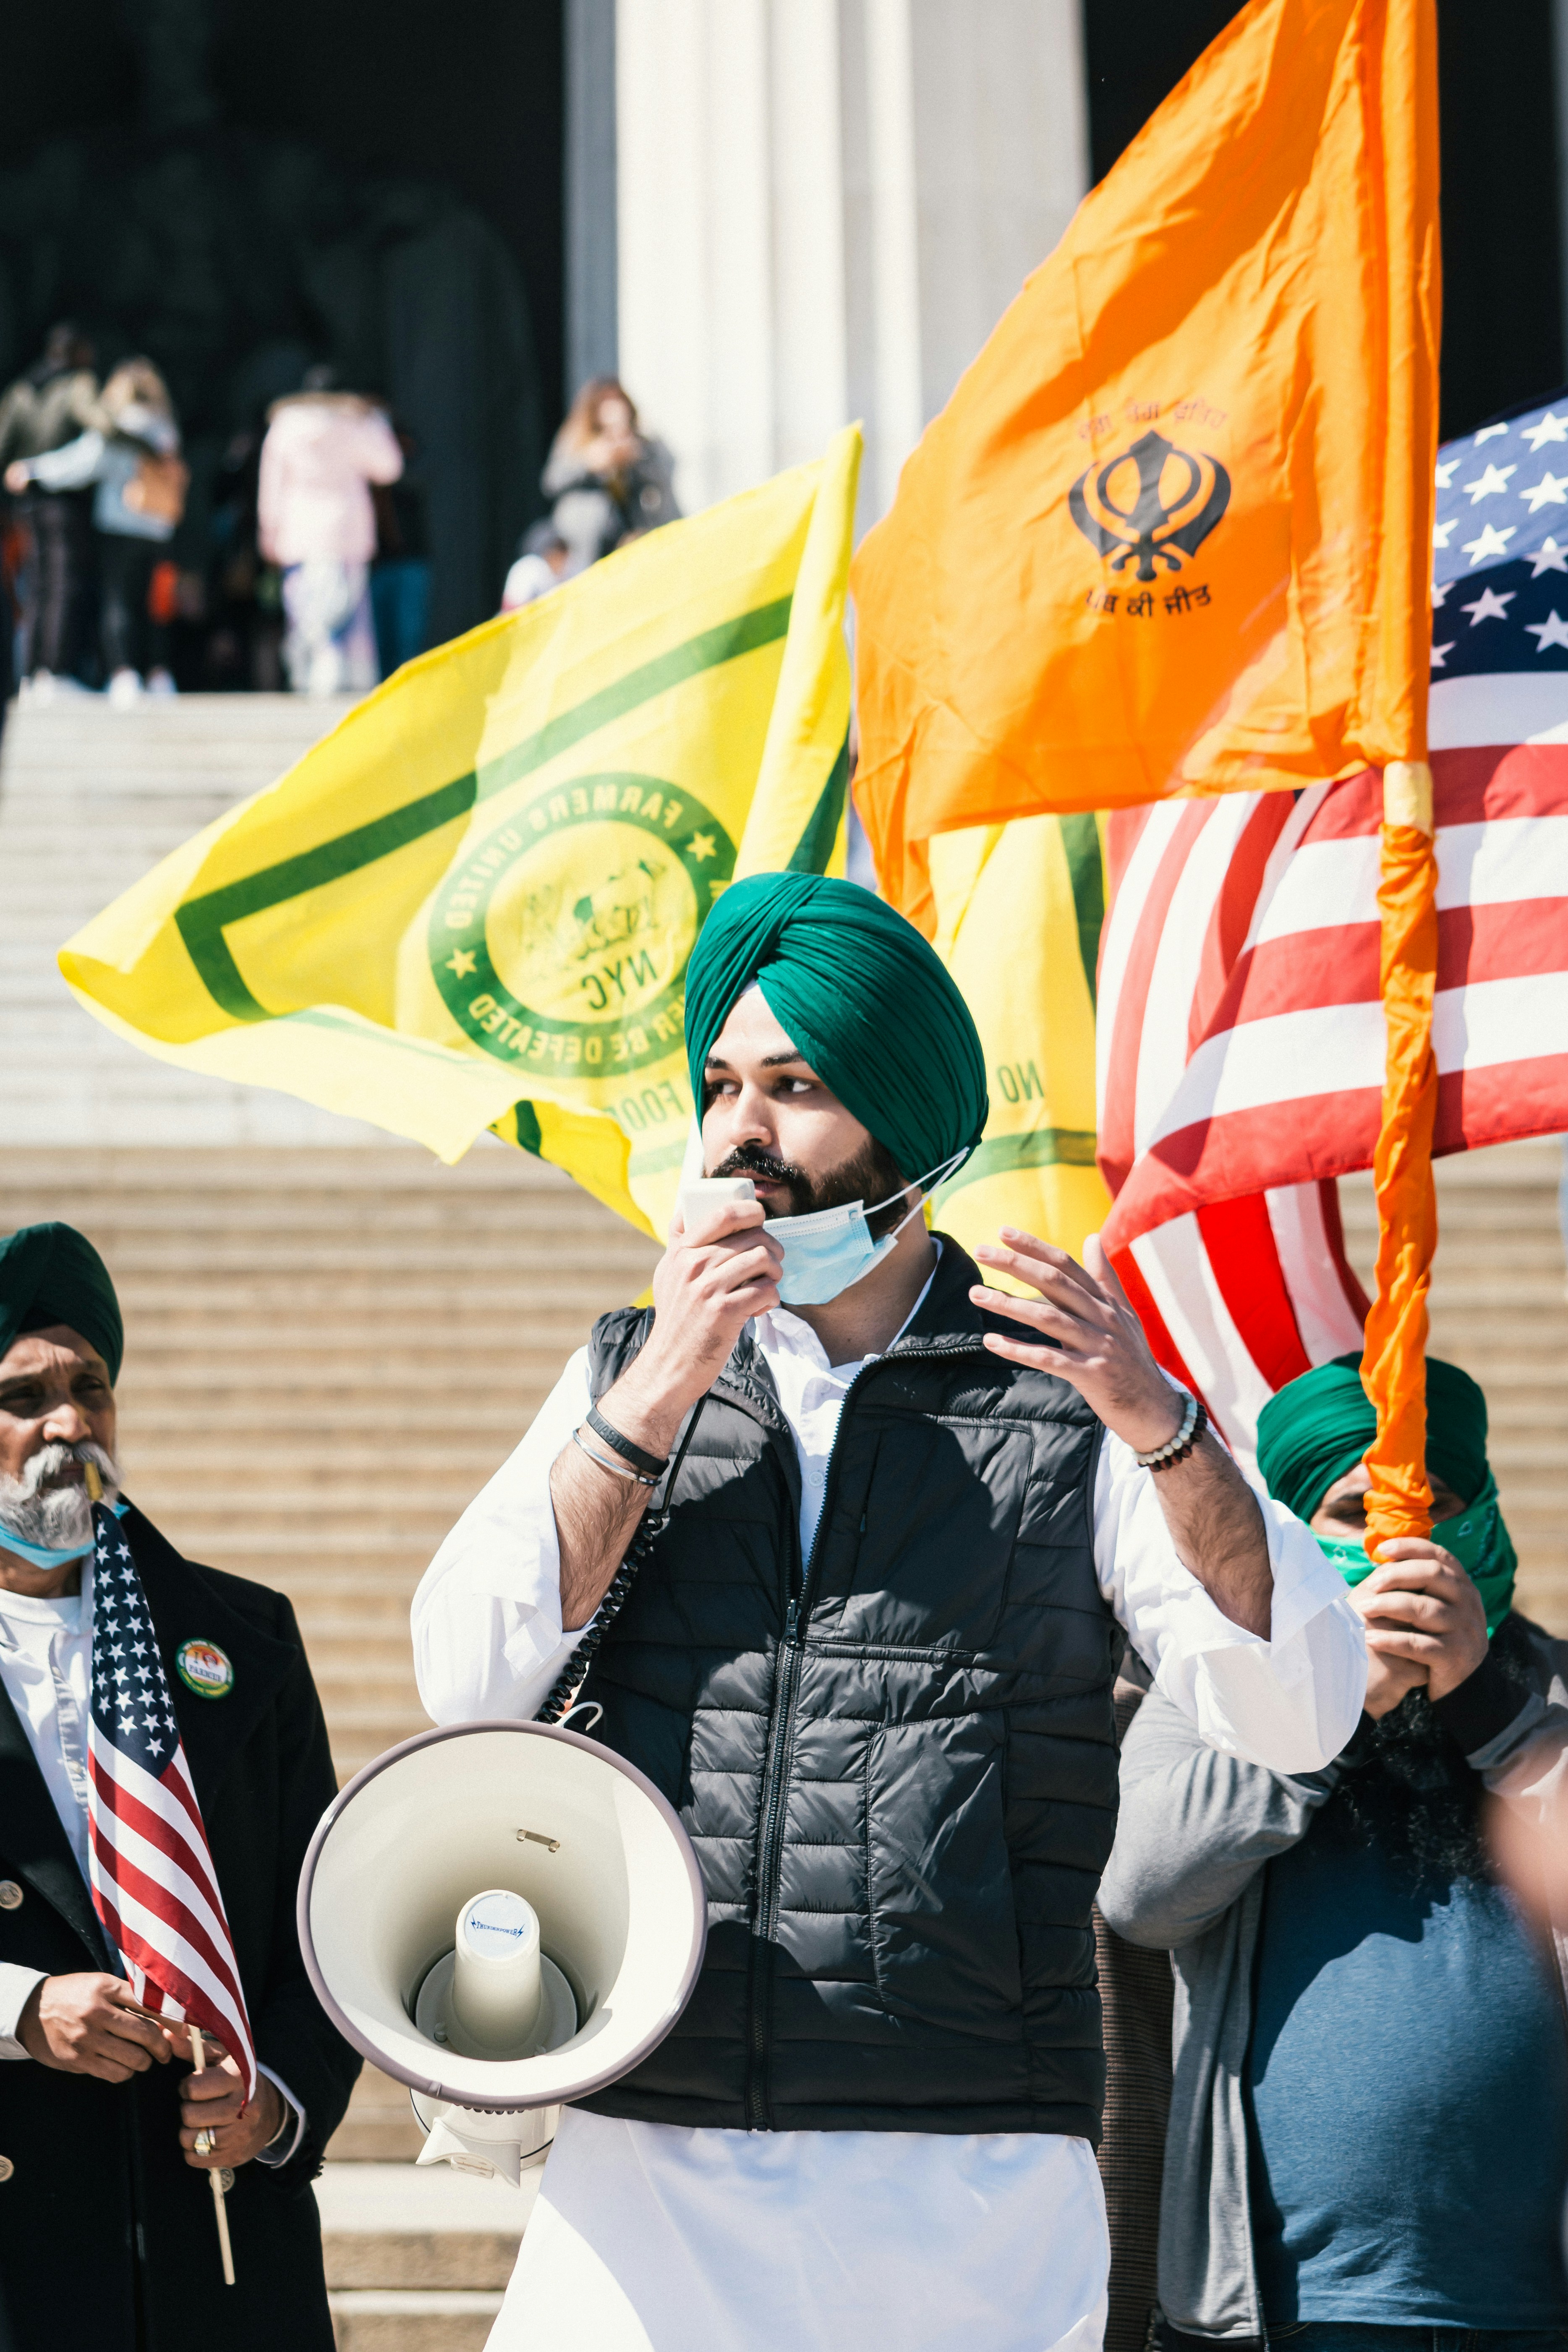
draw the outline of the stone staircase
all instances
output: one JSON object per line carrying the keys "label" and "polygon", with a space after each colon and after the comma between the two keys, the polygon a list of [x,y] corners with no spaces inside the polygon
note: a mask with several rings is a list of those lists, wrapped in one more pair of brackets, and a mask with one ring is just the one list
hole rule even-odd
{"label": "stone staircase", "polygon": [[80,927],[170,851],[287,771],[351,706],[281,695],[191,696],[112,711],[101,697],[86,696],[44,709],[11,705],[0,750],[0,1098],[5,1143],[161,1145],[380,1141],[374,1131],[268,1090],[228,1086],[152,1059],[100,1025],[77,1005],[56,969],[56,952]]}
{"label": "stone staircase", "polygon": [[317,2184],[329,2293],[340,2352],[480,2352],[500,2304],[541,2179],[542,2167],[524,2171],[520,2188],[461,2176],[444,2166],[417,2171],[406,2165],[332,2163]]}

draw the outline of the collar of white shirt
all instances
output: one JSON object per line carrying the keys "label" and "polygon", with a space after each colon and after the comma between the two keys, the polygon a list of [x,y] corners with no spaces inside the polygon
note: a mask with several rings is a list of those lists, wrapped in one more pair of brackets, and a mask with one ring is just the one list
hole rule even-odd
{"label": "collar of white shirt", "polygon": [[[786,1419],[795,1423],[815,1406],[829,1402],[838,1405],[856,1376],[883,1350],[836,1365],[830,1364],[821,1339],[804,1319],[782,1307],[755,1318],[752,1327],[758,1347],[767,1365]],[[936,1259],[927,1282],[889,1345],[896,1345],[918,1315],[929,1293],[941,1257],[942,1243],[936,1240]]]}

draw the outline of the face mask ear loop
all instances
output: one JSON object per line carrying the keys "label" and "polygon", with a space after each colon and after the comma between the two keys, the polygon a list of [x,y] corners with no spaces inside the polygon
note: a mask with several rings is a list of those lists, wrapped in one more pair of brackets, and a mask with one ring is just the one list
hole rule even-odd
{"label": "face mask ear loop", "polygon": [[[921,1213],[938,1188],[968,1160],[973,1147],[965,1147],[916,1182],[921,1196],[886,1237],[895,1239],[916,1216]],[[866,1213],[868,1216],[878,1213],[880,1208],[890,1204],[900,1195],[890,1195],[883,1202],[876,1204]]]}

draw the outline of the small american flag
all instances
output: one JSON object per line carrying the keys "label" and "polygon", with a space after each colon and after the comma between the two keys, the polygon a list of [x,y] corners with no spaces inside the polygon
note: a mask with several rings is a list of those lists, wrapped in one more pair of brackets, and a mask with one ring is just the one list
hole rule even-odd
{"label": "small american flag", "polygon": [[[1381,779],[1366,772],[1291,793],[1239,793],[1117,812],[1107,824],[1111,899],[1102,937],[1097,1023],[1100,1163],[1116,1199],[1102,1236],[1165,1366],[1203,1395],[1213,1420],[1245,1454],[1268,1395],[1317,1362],[1360,1347],[1365,1304],[1341,1241],[1335,1178],[1371,1164],[1379,1122],[1384,1051],[1377,902]],[[1431,732],[1438,872],[1438,950],[1433,1039],[1439,1080],[1433,1151],[1454,1152],[1568,1128],[1568,405],[1563,395],[1444,446],[1438,457]]]}
{"label": "small american flag", "polygon": [[222,2044],[241,2069],[247,2101],[256,2094],[257,2058],[230,1933],[152,1620],[128,1537],[111,1512],[95,1508],[92,1692],[89,1740],[89,1882],[98,1915],[121,1954],[137,2001],[172,2021],[194,2022]]}

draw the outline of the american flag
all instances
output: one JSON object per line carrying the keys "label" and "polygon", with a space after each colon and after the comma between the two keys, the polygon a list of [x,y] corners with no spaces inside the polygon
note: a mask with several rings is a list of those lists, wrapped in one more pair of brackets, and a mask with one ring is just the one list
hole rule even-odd
{"label": "american flag", "polygon": [[92,1687],[89,1743],[89,1875],[95,1908],[122,1958],[132,1992],[140,2003],[174,2021],[194,2022],[222,2044],[241,2069],[247,2102],[257,2091],[256,2054],[230,1932],[154,1630],[128,1537],[111,1512],[95,1507]]}
{"label": "american flag", "polygon": [[[1098,1016],[1100,1160],[1116,1200],[1103,1237],[1167,1367],[1198,1391],[1233,1445],[1251,1451],[1258,1411],[1273,1391],[1313,1364],[1359,1346],[1365,1302],[1342,1247],[1334,1179],[1372,1164],[1384,1060],[1376,900],[1382,782],[1368,772],[1297,792],[1173,802],[1113,814],[1107,829],[1111,898],[1102,940]],[[1431,735],[1436,825],[1439,955],[1433,1027],[1440,1087],[1434,1150],[1444,1153],[1568,1129],[1568,396],[1446,445],[1438,457]]]}

